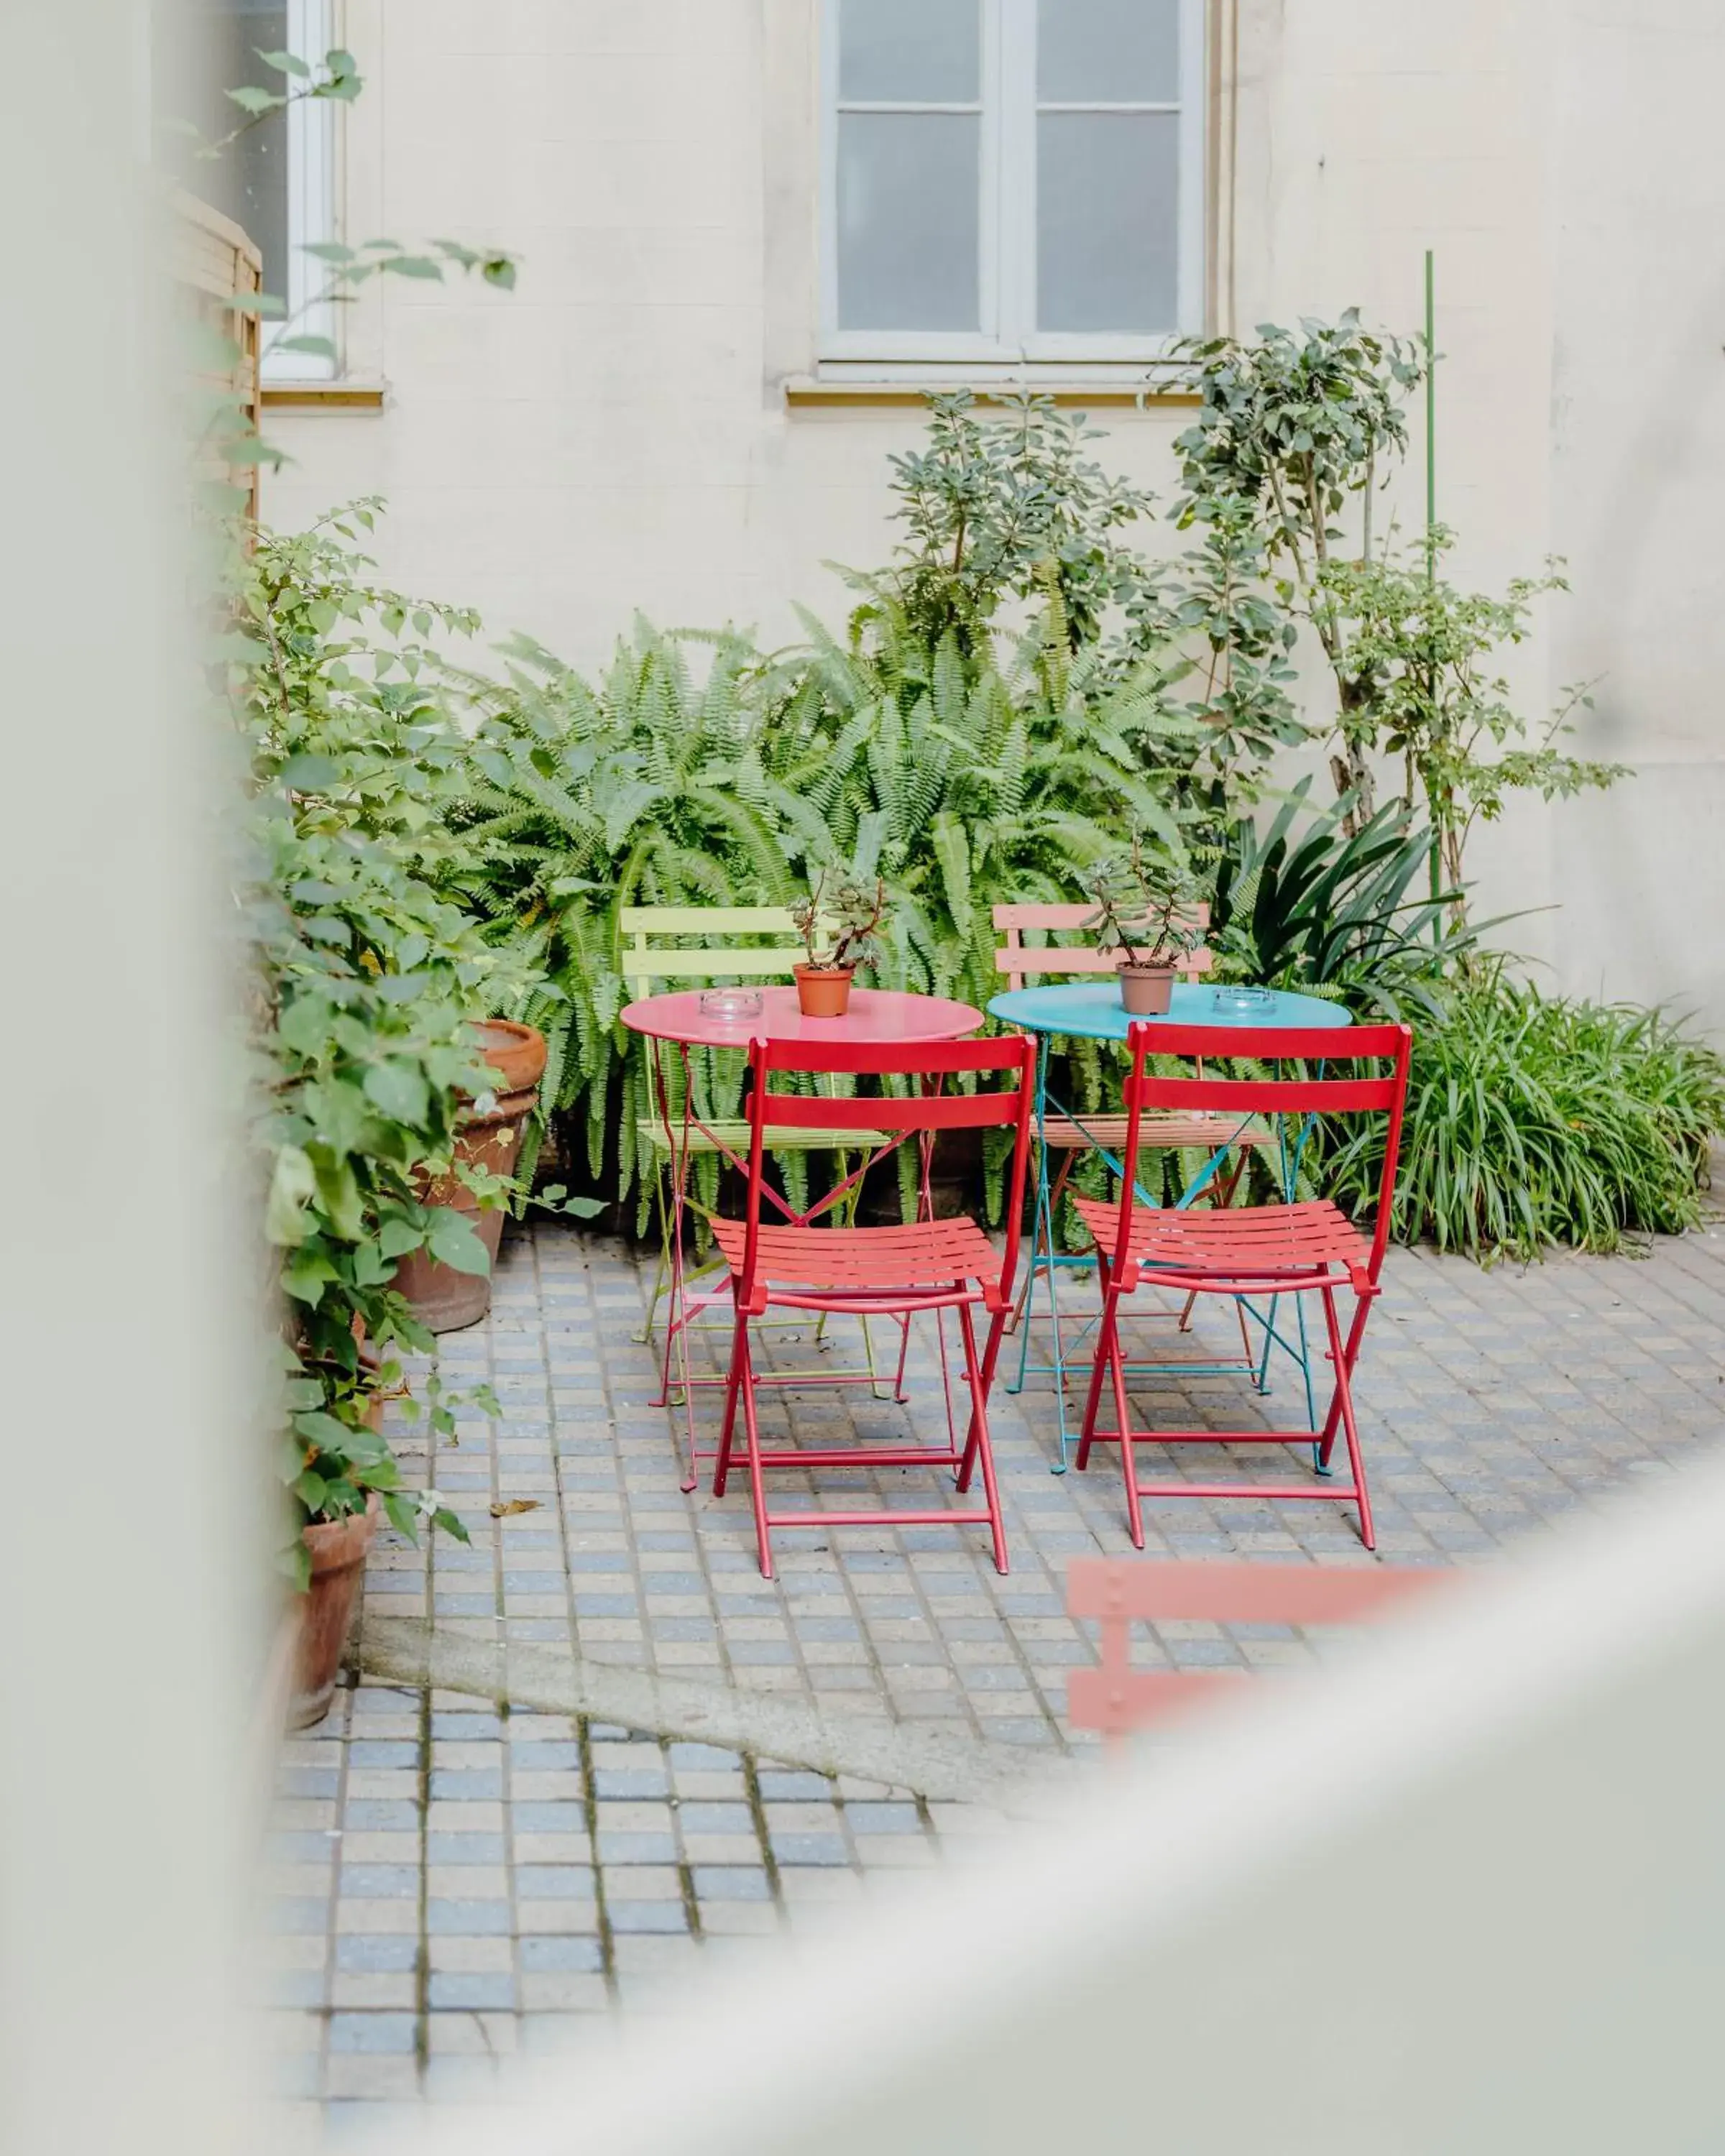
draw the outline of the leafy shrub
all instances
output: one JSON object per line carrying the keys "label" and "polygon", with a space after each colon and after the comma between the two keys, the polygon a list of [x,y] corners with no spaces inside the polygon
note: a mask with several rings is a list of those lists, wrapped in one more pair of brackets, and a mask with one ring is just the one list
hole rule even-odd
{"label": "leafy shrub", "polygon": [[909,626],[926,649],[935,649],[949,634],[968,651],[984,643],[996,613],[1007,600],[1040,601],[1050,588],[1058,593],[1065,630],[1074,649],[1100,639],[1104,613],[1117,607],[1131,615],[1142,601],[1149,579],[1145,563],[1119,536],[1153,507],[1147,494],[1111,477],[1085,451],[1101,435],[1082,413],[1058,411],[1051,398],[1029,393],[1004,393],[995,400],[1001,416],[979,419],[971,392],[929,395],[930,427],[923,449],[891,458],[900,520],[909,536],[889,578]]}
{"label": "leafy shrub", "polygon": [[[412,1536],[421,1513],[465,1539],[459,1521],[434,1497],[405,1493],[387,1443],[367,1425],[375,1402],[401,1379],[395,1347],[429,1353],[434,1344],[392,1284],[401,1256],[423,1247],[463,1270],[486,1270],[485,1248],[459,1212],[419,1202],[419,1172],[447,1167],[463,1098],[485,1096],[490,1083],[471,1028],[490,1009],[501,965],[470,917],[435,886],[450,846],[440,812],[463,752],[446,713],[427,688],[426,634],[472,628],[460,611],[417,606],[368,584],[350,542],[371,512],[363,506],[294,538],[262,535],[240,575],[233,692],[250,758],[252,868],[244,897],[254,955],[253,1045],[258,1067],[256,1135],[268,1183],[264,1232],[277,1258],[286,1363],[280,1470],[303,1520],[343,1517],[377,1491],[396,1527]],[[454,1404],[429,1381],[433,1432],[453,1433]]]}
{"label": "leafy shrub", "polygon": [[[1532,1259],[1558,1243],[1610,1252],[1634,1232],[1678,1233],[1697,1224],[1710,1138],[1725,1127],[1725,1060],[1656,1012],[1548,997],[1492,967],[1456,985],[1440,1022],[1416,1027],[1394,1231],[1404,1242],[1430,1235],[1440,1247],[1485,1260],[1502,1253]],[[1382,1159],[1382,1122],[1353,1136],[1327,1164],[1327,1188],[1343,1203],[1370,1205]]]}

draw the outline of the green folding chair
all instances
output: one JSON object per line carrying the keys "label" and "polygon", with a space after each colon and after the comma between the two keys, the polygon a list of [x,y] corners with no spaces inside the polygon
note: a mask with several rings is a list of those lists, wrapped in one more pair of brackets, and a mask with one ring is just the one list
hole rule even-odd
{"label": "green folding chair", "polygon": [[[731,1338],[732,1322],[698,1326],[698,1312],[729,1302],[728,1290],[702,1286],[724,1270],[717,1256],[689,1270],[683,1261],[685,1216],[714,1217],[690,1188],[690,1168],[699,1155],[739,1160],[751,1142],[747,1117],[704,1118],[699,1126],[684,1121],[680,1088],[690,1081],[681,1062],[655,1054],[652,1081],[660,1112],[638,1118],[635,1132],[644,1158],[652,1158],[660,1250],[643,1339],[652,1343],[660,1301],[668,1301],[657,1405],[680,1404],[691,1409],[686,1487],[694,1487],[698,1462],[692,1412],[692,1393],[703,1385],[723,1386],[725,1376],[699,1377],[691,1369],[685,1335],[691,1326]],[[756,980],[788,981],[805,952],[788,910],[777,907],[639,906],[620,910],[620,970],[631,998],[638,1000],[675,988]],[[793,1155],[833,1154],[840,1181],[851,1172],[848,1158],[891,1146],[888,1132],[788,1127],[768,1129],[767,1147],[783,1163]],[[868,1320],[863,1319],[865,1370],[822,1373],[828,1383],[851,1376],[879,1385]],[[861,1192],[860,1177],[832,1215],[836,1224],[852,1224]],[[796,1383],[793,1373],[762,1373],[768,1382]],[[902,1389],[902,1350],[895,1392]]]}

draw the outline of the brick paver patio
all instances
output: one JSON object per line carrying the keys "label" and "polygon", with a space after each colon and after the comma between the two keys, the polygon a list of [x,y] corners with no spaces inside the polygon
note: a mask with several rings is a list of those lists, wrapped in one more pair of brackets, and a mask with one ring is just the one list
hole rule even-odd
{"label": "brick paver patio", "polygon": [[[995,1574],[983,1531],[917,1527],[780,1534],[776,1580],[759,1578],[746,1486],[684,1497],[649,1352],[638,1342],[650,1273],[619,1245],[543,1225],[509,1241],[489,1322],[442,1343],[446,1378],[491,1379],[505,1412],[439,1455],[434,1479],[470,1527],[472,1548],[379,1539],[368,1575],[356,1683],[324,1725],[290,1746],[270,1846],[267,1964],[283,2090],[308,2138],[348,2115],[488,2087],[497,2058],[562,2036],[572,2017],[635,2005],[669,1973],[854,1898],[873,1871],[928,1864],[999,1829],[1030,1768],[1070,1758],[1061,1712],[1066,1671],[1094,1657],[1093,1641],[1064,1614],[1064,1569],[1076,1554],[1129,1550],[1112,1451],[1082,1475],[1051,1476],[1055,1423],[1045,1383],[1016,1399],[997,1389],[993,1425],[1011,1533],[1012,1573]],[[1396,1563],[1469,1563],[1713,1440],[1725,1418],[1725,1233],[1717,1228],[1632,1257],[1482,1270],[1425,1253],[1393,1253],[1358,1385],[1382,1556]],[[1148,1553],[1370,1563],[1343,1506],[1185,1501],[1147,1506]],[[939,1414],[927,1356],[917,1361],[910,1410],[838,1390],[768,1398],[766,1430],[807,1436],[842,1416],[886,1436]],[[1146,1660],[1271,1666],[1309,1657],[1313,1644],[1276,1630],[1179,1625],[1145,1638]],[[1253,1397],[1238,1378],[1183,1378],[1182,1416],[1235,1427]],[[883,1503],[926,1504],[933,1476],[891,1469],[865,1479]],[[1263,1405],[1266,1418],[1297,1418],[1297,1380],[1290,1372]],[[829,1475],[821,1491],[856,1491],[859,1477]],[[1177,1471],[1216,1471],[1194,1453]]]}

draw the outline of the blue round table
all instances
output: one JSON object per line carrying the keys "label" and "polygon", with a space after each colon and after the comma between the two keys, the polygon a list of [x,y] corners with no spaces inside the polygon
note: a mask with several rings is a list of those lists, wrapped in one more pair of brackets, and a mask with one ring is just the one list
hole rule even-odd
{"label": "blue round table", "polygon": [[[1266,1003],[1248,1011],[1219,1006],[1212,985],[1176,980],[1167,1014],[1141,1017],[1125,1011],[1116,978],[1104,978],[1027,988],[997,994],[987,1006],[991,1017],[1039,1037],[1036,1117],[1040,1142],[1045,1131],[1050,1107],[1088,1135],[1084,1120],[1048,1097],[1047,1076],[1050,1040],[1058,1036],[1124,1042],[1132,1024],[1214,1029],[1218,1035],[1214,1053],[1227,1055],[1226,1034],[1254,1030],[1345,1029],[1353,1020],[1345,1006],[1292,992],[1270,991]],[[1054,1192],[1050,1186],[1048,1145],[1038,1142],[1036,1214],[1026,1287],[1017,1319],[1022,1332],[1019,1369],[1011,1391],[1021,1390],[1029,1371],[1029,1330],[1039,1273],[1045,1276],[1052,1331],[1052,1360],[1038,1367],[1055,1379],[1061,1449],[1054,1472],[1064,1472],[1069,1451],[1065,1394],[1067,1360],[1056,1292],[1056,1270],[1063,1265],[1089,1267],[1092,1260],[1054,1250]],[[1297,1342],[1285,1338],[1278,1327],[1276,1298],[1265,1313],[1250,1311],[1265,1332],[1261,1354],[1242,1364],[1183,1365],[1187,1374],[1221,1374],[1245,1368],[1260,1393],[1267,1389],[1271,1347],[1280,1344],[1299,1365],[1310,1402],[1311,1384],[1302,1308],[1296,1297]],[[1228,1140],[1219,1129],[1217,1148],[1178,1202],[1189,1205],[1210,1184],[1228,1156]],[[1290,1149],[1284,1135],[1280,1143],[1283,1181],[1291,1197],[1304,1132]],[[1122,1168],[1103,1133],[1093,1143],[1118,1174]]]}
{"label": "blue round table", "polygon": [[987,1006],[989,1014],[1002,1022],[1034,1034],[1125,1041],[1132,1024],[1245,1029],[1343,1027],[1352,1022],[1347,1008],[1317,998],[1288,992],[1271,991],[1269,1004],[1247,1013],[1217,1007],[1211,986],[1176,981],[1168,1014],[1138,1019],[1124,1010],[1117,980],[1105,978],[1097,980],[1028,988],[997,995]]}

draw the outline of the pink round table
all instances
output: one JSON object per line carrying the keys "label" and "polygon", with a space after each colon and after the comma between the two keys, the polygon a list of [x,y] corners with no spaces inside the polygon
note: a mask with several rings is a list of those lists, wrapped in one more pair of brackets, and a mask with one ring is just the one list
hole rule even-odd
{"label": "pink round table", "polygon": [[853,988],[849,1012],[839,1019],[812,1019],[801,1014],[794,986],[773,985],[763,987],[761,1014],[743,1019],[718,1021],[701,1013],[700,990],[672,992],[639,1000],[624,1008],[619,1017],[624,1026],[649,1038],[695,1046],[746,1048],[757,1038],[816,1044],[846,1042],[884,1045],[956,1040],[978,1029],[984,1022],[982,1011],[954,1001],[901,991]]}

